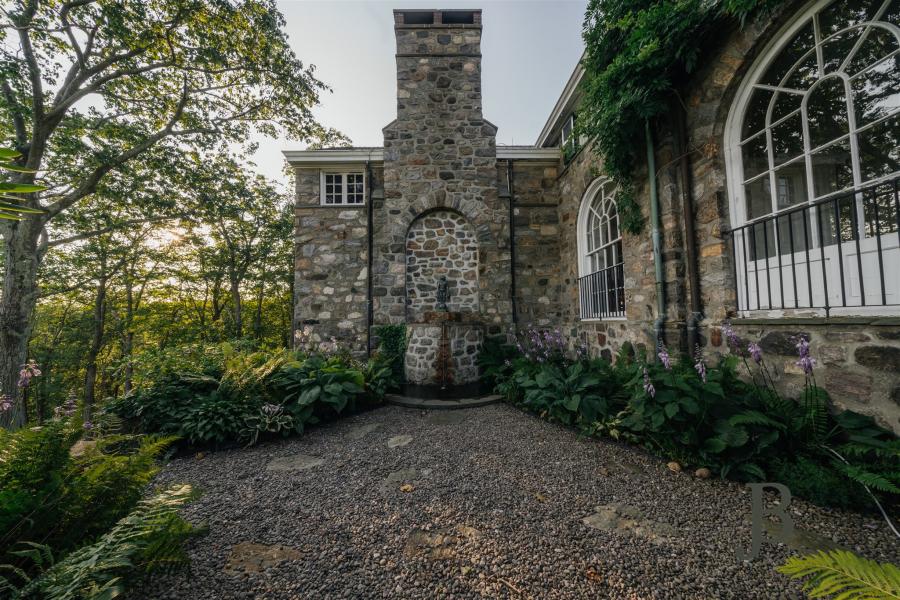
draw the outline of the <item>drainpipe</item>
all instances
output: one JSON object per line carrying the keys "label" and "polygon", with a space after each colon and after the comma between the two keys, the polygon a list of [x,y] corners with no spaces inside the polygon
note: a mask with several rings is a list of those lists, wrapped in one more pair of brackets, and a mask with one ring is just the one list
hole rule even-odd
{"label": "drainpipe", "polygon": [[366,160],[367,201],[367,330],[366,335],[367,357],[371,357],[371,343],[372,329],[374,320],[373,299],[373,223],[374,208],[372,199],[373,197],[372,191],[373,187],[371,166],[370,161]]}
{"label": "drainpipe", "polygon": [[659,344],[663,342],[663,329],[665,321],[666,307],[664,288],[662,256],[661,249],[661,234],[658,191],[656,177],[656,168],[652,135],[649,120],[645,120],[645,138],[648,168],[648,179],[650,187],[650,211],[652,231],[652,248],[654,259],[656,293],[657,297],[657,309],[658,315],[654,323],[655,343]]}
{"label": "drainpipe", "polygon": [[686,326],[687,340],[687,350],[690,355],[698,345],[698,324],[702,317],[702,310],[694,225],[693,197],[691,187],[686,126],[686,116],[680,104],[676,103],[675,109],[676,119],[676,141],[680,157],[679,164],[681,183],[680,183],[685,236],[685,245],[687,261],[687,271],[690,299],[690,312],[687,318]]}
{"label": "drainpipe", "polygon": [[510,277],[512,321],[513,321],[514,329],[518,322],[516,295],[516,262],[515,211],[514,204],[515,200],[513,178],[513,160],[507,159],[507,172],[509,203],[509,233],[510,255]]}

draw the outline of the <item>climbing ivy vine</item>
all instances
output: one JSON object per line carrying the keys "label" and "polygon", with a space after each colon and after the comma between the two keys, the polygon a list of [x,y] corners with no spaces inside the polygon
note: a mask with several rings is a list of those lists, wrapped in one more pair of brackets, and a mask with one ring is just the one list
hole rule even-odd
{"label": "climbing ivy vine", "polygon": [[617,202],[622,229],[635,235],[643,229],[644,218],[634,196],[633,172],[645,150],[644,137],[644,121],[666,112],[679,83],[696,68],[703,53],[718,33],[736,25],[743,25],[747,19],[781,4],[780,0],[590,0],[585,17],[583,32],[586,50],[583,62],[585,75],[578,127],[580,133],[594,139],[594,150],[603,158],[605,172],[622,187]]}

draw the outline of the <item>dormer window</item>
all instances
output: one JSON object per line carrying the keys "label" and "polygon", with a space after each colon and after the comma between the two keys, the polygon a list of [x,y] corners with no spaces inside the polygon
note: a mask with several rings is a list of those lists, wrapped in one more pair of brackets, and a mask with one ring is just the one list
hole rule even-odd
{"label": "dormer window", "polygon": [[326,206],[337,205],[359,205],[364,204],[365,194],[365,177],[363,172],[323,172],[321,176],[321,204]]}

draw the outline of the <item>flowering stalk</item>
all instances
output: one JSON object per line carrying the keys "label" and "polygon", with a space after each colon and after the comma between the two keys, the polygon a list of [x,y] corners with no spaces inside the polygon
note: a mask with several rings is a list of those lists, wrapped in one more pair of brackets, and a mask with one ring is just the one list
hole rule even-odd
{"label": "flowering stalk", "polygon": [[698,344],[695,350],[695,360],[694,367],[704,384],[707,382],[707,369],[704,358],[703,359],[702,350]]}
{"label": "flowering stalk", "polygon": [[667,371],[671,370],[671,359],[667,349],[665,345],[661,343],[659,351],[657,355],[664,367]]}
{"label": "flowering stalk", "polygon": [[643,375],[644,385],[643,383],[644,390],[651,398],[655,398],[655,388],[652,383],[650,379],[649,374],[645,366],[643,369]]}

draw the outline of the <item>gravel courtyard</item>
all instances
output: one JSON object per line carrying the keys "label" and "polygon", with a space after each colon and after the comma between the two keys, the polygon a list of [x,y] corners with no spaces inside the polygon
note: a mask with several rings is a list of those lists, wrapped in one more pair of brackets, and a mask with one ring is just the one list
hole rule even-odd
{"label": "gravel courtyard", "polygon": [[[773,570],[788,555],[788,548],[765,545],[761,557],[748,565],[734,558],[735,547],[750,547],[750,493],[741,485],[668,471],[665,462],[636,449],[614,443],[580,438],[574,431],[536,419],[504,404],[458,411],[424,411],[388,406],[309,431],[303,437],[171,461],[157,479],[158,485],[187,481],[204,493],[184,511],[190,522],[209,525],[209,532],[190,543],[190,570],[154,578],[141,588],[137,598],[218,598],[757,598],[798,597],[800,586]],[[881,561],[898,559],[900,548],[887,527],[876,518],[820,509],[795,499],[791,508],[797,526],[794,547],[822,547],[831,542]]]}

